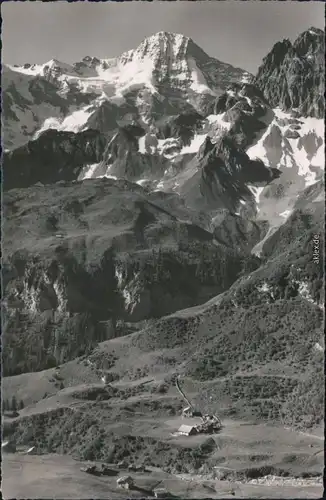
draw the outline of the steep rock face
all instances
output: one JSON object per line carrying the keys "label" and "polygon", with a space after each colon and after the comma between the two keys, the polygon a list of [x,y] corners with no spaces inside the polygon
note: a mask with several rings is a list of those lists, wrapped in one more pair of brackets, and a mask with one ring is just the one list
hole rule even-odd
{"label": "steep rock face", "polygon": [[324,31],[315,28],[311,28],[300,35],[292,45],[288,39],[277,43],[263,61],[253,82],[262,90],[272,107],[280,107],[285,110],[296,109],[299,115],[324,118],[324,62],[325,48]]}
{"label": "steep rock face", "polygon": [[[142,188],[128,182],[98,179],[75,184],[43,186],[37,185],[27,189],[11,190],[5,193],[5,214],[3,255],[4,273],[4,291],[3,310],[5,321],[5,349],[11,373],[27,368],[21,361],[22,337],[24,329],[28,328],[29,334],[24,341],[32,354],[34,343],[42,346],[34,355],[29,370],[41,369],[54,362],[64,362],[88,350],[94,343],[114,335],[114,325],[117,319],[136,321],[168,314],[178,309],[196,305],[227,289],[243,270],[246,260],[242,252],[237,252],[230,243],[218,243],[218,238],[191,221],[191,212],[188,213],[189,222],[184,222],[185,208],[174,203],[170,211],[153,202]],[[171,202],[161,200],[161,205],[165,207]]]}
{"label": "steep rock face", "polygon": [[206,205],[212,209],[227,208],[234,213],[238,207],[241,199],[252,199],[252,193],[248,187],[248,183],[255,186],[265,186],[280,175],[276,169],[271,169],[265,166],[261,160],[250,160],[247,154],[237,149],[232,140],[225,136],[223,136],[214,145],[208,137],[198,153],[198,172],[182,187],[182,193],[190,205],[194,204],[202,208]]}
{"label": "steep rock face", "polygon": [[108,137],[121,126],[127,125],[135,122],[138,117],[138,112],[136,106],[132,103],[128,103],[128,102],[116,104],[116,103],[104,100],[101,100],[98,105],[89,116],[85,122],[84,129],[92,129],[100,131],[103,134]]}
{"label": "steep rock face", "polygon": [[256,221],[240,215],[239,213],[231,213],[227,210],[223,210],[219,210],[212,220],[212,227],[213,233],[218,240],[224,242],[225,245],[231,245],[233,249],[238,249],[246,254],[250,252],[253,247],[260,241],[262,240],[267,233],[268,227],[268,221]]}
{"label": "steep rock face", "polygon": [[[294,298],[301,298],[314,306],[321,321],[323,316],[324,296],[323,276],[324,238],[321,229],[323,217],[323,211],[322,202],[315,202],[316,214],[311,218],[311,202],[295,210],[293,214],[276,232],[266,239],[261,256],[264,264],[258,269],[239,282],[239,286],[235,287],[233,297],[237,305],[246,304],[262,305],[280,300],[290,300]],[[232,286],[229,293],[232,297]]]}
{"label": "steep rock face", "polygon": [[91,90],[87,93],[82,93],[73,81],[68,83],[63,91],[62,84],[55,79],[46,77],[42,75],[25,72],[14,71],[12,67],[2,66],[2,96],[3,128],[3,141],[5,148],[13,149],[26,143],[41,131],[50,128],[73,130],[77,127],[76,122],[80,121],[80,110],[84,108],[88,109],[96,98],[96,94]]}
{"label": "steep rock face", "polygon": [[173,137],[177,139],[180,138],[183,143],[188,143],[190,138],[192,138],[195,132],[202,127],[203,116],[195,112],[183,113],[176,116],[169,117],[160,119],[162,120],[156,122],[157,138],[160,139],[167,139]]}
{"label": "steep rock face", "polygon": [[[23,74],[17,73],[4,66],[2,73],[2,95],[3,133],[4,147],[8,148],[22,144],[28,140],[42,124],[44,120],[52,116],[57,117],[62,115],[66,106],[66,102],[63,98],[56,94],[56,88],[46,82],[34,81],[33,77]],[[42,106],[39,100],[43,101]],[[34,98],[36,98],[36,102],[34,104]]]}
{"label": "steep rock face", "polygon": [[148,68],[152,70],[153,83],[160,90],[166,86],[184,89],[188,87],[195,92],[212,93],[212,89],[225,88],[225,84],[233,80],[237,80],[243,78],[247,73],[240,69],[235,68],[210,57],[189,38],[180,34],[165,32],[159,32],[154,35],[145,39],[137,49],[126,52],[119,59],[119,63],[123,65],[130,65],[134,64],[138,67],[144,65],[144,70]]}
{"label": "steep rock face", "polygon": [[38,182],[45,183],[51,183],[61,181],[75,180],[78,176],[84,165],[88,163],[96,163],[100,161],[105,147],[105,139],[98,131],[90,130],[76,134],[69,132],[59,132],[55,130],[48,130],[41,135],[35,140],[29,142],[25,145],[12,151],[5,153],[3,157],[3,181],[4,189],[21,188],[33,185]]}
{"label": "steep rock face", "polygon": [[123,178],[135,182],[145,178],[149,181],[162,176],[167,164],[166,159],[159,156],[148,155],[145,150],[144,152],[139,152],[139,139],[145,135],[145,131],[142,127],[135,125],[128,125],[130,126],[120,127],[107,144],[103,154],[103,159],[98,164],[84,170],[79,179],[100,177]]}
{"label": "steep rock face", "polygon": [[[286,250],[289,245],[293,245],[295,241],[306,238],[307,233],[314,236],[317,235],[319,242],[318,247],[320,254],[318,260],[320,261],[316,267],[322,269],[322,259],[323,245],[321,241],[323,230],[324,202],[324,181],[322,180],[306,188],[297,199],[294,205],[292,212],[288,217],[284,224],[267,239],[262,248],[262,255],[269,257]],[[311,256],[313,261],[313,250]]]}
{"label": "steep rock face", "polygon": [[82,60],[82,61],[76,63],[75,62],[73,66],[76,71],[82,73],[80,74],[84,74],[86,68],[93,70],[99,65],[101,61],[98,58],[89,56],[85,56]]}
{"label": "steep rock face", "polygon": [[236,147],[240,149],[244,149],[253,142],[258,133],[266,127],[266,121],[268,121],[269,112],[270,108],[268,103],[259,89],[253,85],[245,83],[246,84],[232,84],[220,98],[215,101],[214,110],[215,114],[223,113],[224,121],[230,124],[229,129],[229,135],[232,139]]}
{"label": "steep rock face", "polygon": [[255,116],[258,118],[264,115],[269,107],[269,103],[264,96],[262,91],[256,86],[250,83],[233,83],[227,87],[226,91],[217,98],[215,100],[212,105],[212,114],[219,114],[231,110],[235,105],[236,108]]}

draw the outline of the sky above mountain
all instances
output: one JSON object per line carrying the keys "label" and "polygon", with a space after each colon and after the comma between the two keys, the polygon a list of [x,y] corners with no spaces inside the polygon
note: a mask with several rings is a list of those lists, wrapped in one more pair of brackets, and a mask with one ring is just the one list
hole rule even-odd
{"label": "sky above mountain", "polygon": [[296,1],[278,2],[247,1],[243,2],[230,0],[223,2],[166,2],[162,1],[146,2],[107,2],[103,3],[77,2],[72,3],[64,2],[7,2],[2,5],[2,59],[7,64],[42,63],[54,58],[67,62],[77,62],[87,55],[105,58],[119,56],[123,51],[137,47],[144,38],[158,31],[168,31],[180,33],[190,37],[211,56],[255,73],[263,58],[277,41],[284,38],[294,39],[303,31],[312,26],[324,29],[324,2],[300,2]]}

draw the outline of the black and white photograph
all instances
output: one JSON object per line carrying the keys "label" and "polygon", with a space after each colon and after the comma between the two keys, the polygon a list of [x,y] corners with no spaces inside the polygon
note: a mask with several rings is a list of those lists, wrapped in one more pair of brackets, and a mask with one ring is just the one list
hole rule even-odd
{"label": "black and white photograph", "polygon": [[1,44],[2,292],[1,296],[2,354],[1,407],[2,492],[4,500],[17,499],[207,499],[318,499],[323,497],[325,376],[324,371],[324,222],[325,4],[321,1],[172,1],[8,1],[1,4]]}

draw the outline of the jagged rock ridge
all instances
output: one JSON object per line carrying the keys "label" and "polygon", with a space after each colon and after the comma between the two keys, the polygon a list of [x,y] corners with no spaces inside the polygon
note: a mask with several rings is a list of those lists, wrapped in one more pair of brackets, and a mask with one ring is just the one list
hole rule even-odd
{"label": "jagged rock ridge", "polygon": [[272,107],[279,107],[285,110],[295,109],[298,115],[324,118],[324,79],[325,35],[323,31],[315,28],[311,28],[299,36],[293,44],[287,39],[277,43],[263,61],[253,82],[262,90]]}

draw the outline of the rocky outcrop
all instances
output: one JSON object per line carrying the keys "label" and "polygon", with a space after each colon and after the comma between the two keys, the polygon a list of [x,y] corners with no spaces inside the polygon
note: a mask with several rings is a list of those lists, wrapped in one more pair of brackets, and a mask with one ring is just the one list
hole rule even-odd
{"label": "rocky outcrop", "polygon": [[324,118],[324,70],[325,36],[323,31],[315,28],[311,28],[300,35],[293,44],[287,39],[277,43],[263,61],[253,82],[261,89],[272,107],[279,107],[285,110],[296,109],[299,115]]}
{"label": "rocky outcrop", "polygon": [[91,177],[107,176],[115,178],[123,178],[135,182],[140,179],[145,179],[161,178],[167,166],[167,160],[163,157],[148,154],[139,151],[139,139],[144,136],[145,130],[141,127],[137,125],[128,125],[119,128],[109,141],[103,154],[103,159],[93,173]]}
{"label": "rocky outcrop", "polygon": [[219,114],[231,110],[235,105],[238,108],[248,112],[252,115],[255,115],[257,118],[265,114],[269,106],[268,102],[264,96],[263,92],[256,86],[250,83],[233,83],[227,87],[226,91],[217,98],[215,100],[212,104],[211,112],[214,114]]}
{"label": "rocky outcrop", "polygon": [[[205,142],[201,148],[198,155],[198,171],[182,188],[182,192],[190,206],[201,208],[219,209],[224,208],[236,212],[239,205],[240,201],[244,199],[253,200],[252,194],[247,185],[264,186],[279,176],[279,170],[266,167],[260,159],[250,160],[246,153],[238,149],[230,138],[223,135],[214,145],[208,136]],[[255,210],[253,207],[253,214]]]}
{"label": "rocky outcrop", "polygon": [[95,57],[85,56],[82,60],[73,64],[73,67],[75,71],[83,76],[95,76],[96,74],[95,68],[100,65],[101,61],[97,58]]}
{"label": "rocky outcrop", "polygon": [[177,139],[181,139],[182,143],[187,144],[194,135],[196,131],[202,129],[202,122],[204,117],[198,113],[194,112],[184,113],[175,116],[162,118],[160,121],[156,122],[157,136],[158,139],[165,139],[173,137]]}
{"label": "rocky outcrop", "polygon": [[[322,180],[306,188],[297,198],[291,214],[282,226],[277,229],[267,240],[263,245],[262,252],[265,257],[271,257],[286,250],[297,241],[301,239],[304,241],[306,234],[317,235],[318,240],[317,244],[319,253],[319,263],[323,261],[321,254],[323,251],[323,246],[321,239],[324,229],[323,230],[324,223],[323,219],[324,205],[324,181]],[[313,250],[311,250],[311,259],[313,259]],[[318,266],[315,265],[316,271]]]}
{"label": "rocky outcrop", "polygon": [[98,131],[107,137],[111,136],[121,125],[121,127],[130,125],[136,121],[139,116],[137,108],[131,98],[131,102],[117,103],[108,101],[104,101],[100,103],[89,117],[85,126],[86,129],[93,129]]}
{"label": "rocky outcrop", "polygon": [[238,249],[245,254],[250,252],[253,246],[264,238],[267,233],[268,227],[267,221],[254,221],[238,214],[231,213],[227,210],[220,210],[213,218],[212,223],[213,233],[219,241],[223,241],[227,245],[231,245],[233,249]]}
{"label": "rocky outcrop", "polygon": [[57,93],[57,89],[52,83],[40,78],[34,78],[32,75],[20,74],[3,65],[2,72],[2,108],[3,120],[2,129],[3,143],[5,148],[14,148],[26,143],[43,124],[44,120],[50,117],[61,117],[69,108],[67,101]]}

